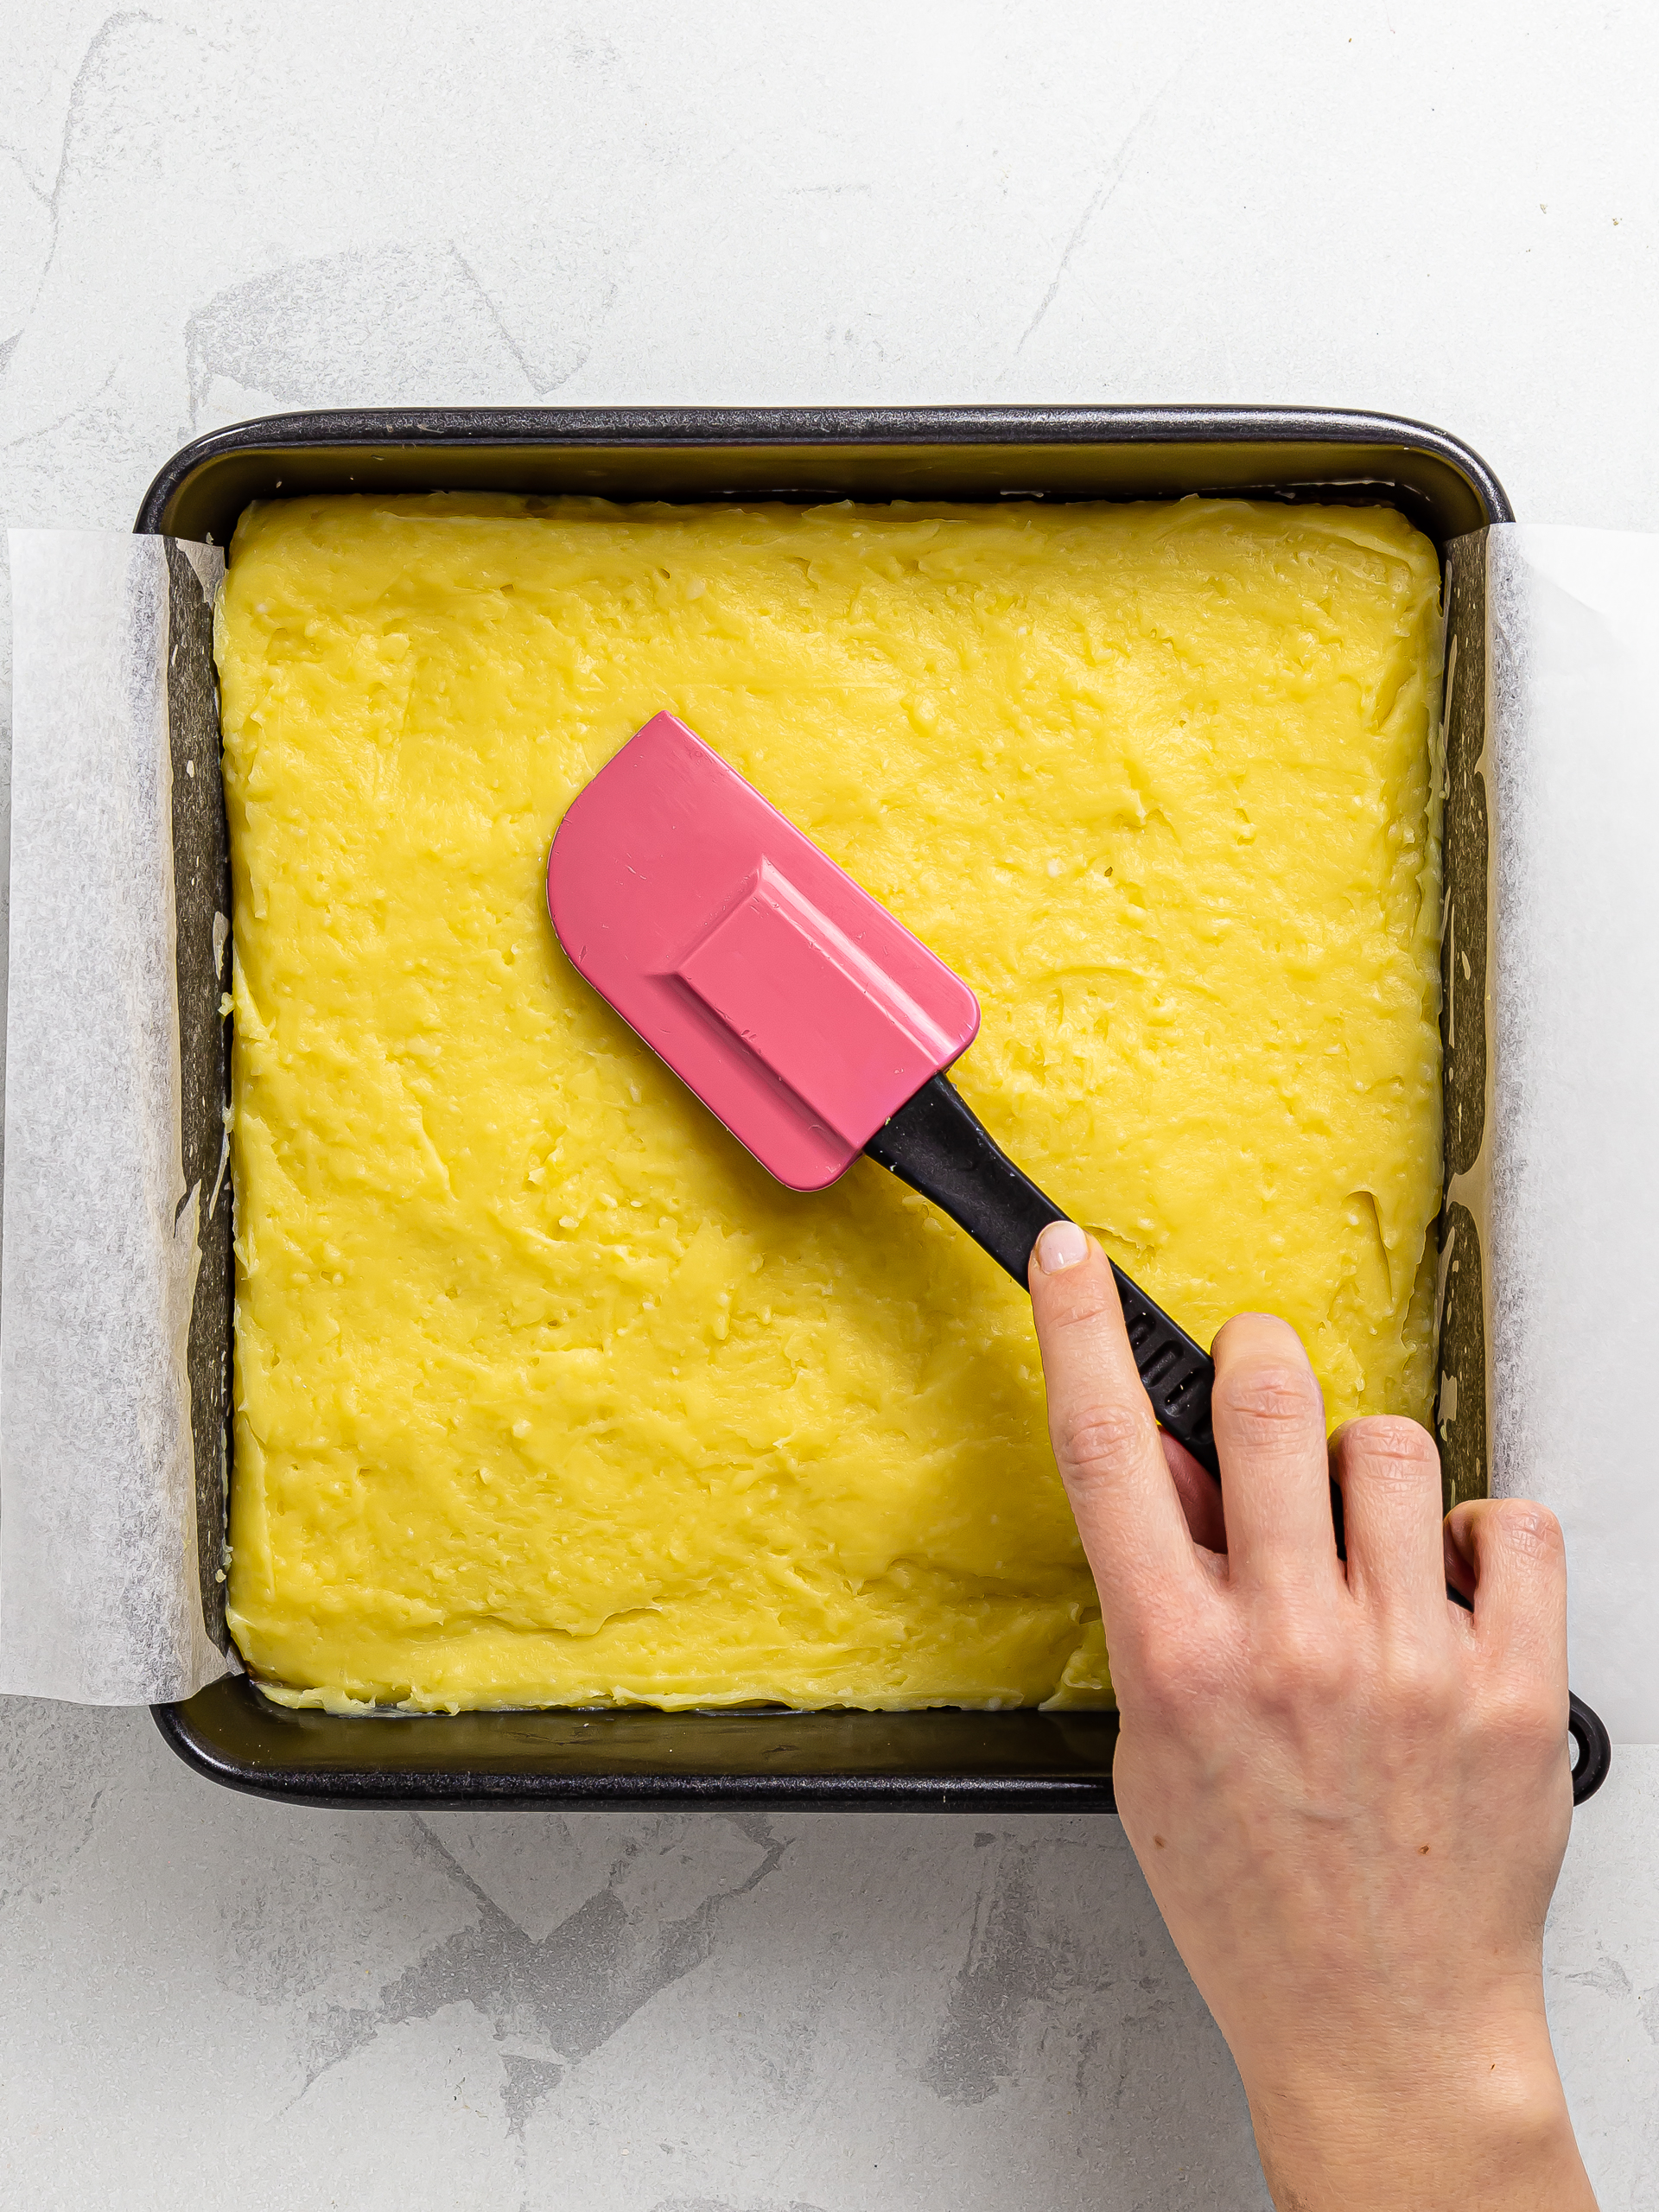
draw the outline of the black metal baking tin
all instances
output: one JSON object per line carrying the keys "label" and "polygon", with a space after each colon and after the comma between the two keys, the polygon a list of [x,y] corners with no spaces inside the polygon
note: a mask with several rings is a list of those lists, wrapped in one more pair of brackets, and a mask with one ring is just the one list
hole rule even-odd
{"label": "black metal baking tin", "polygon": [[[599,494],[611,499],[1132,499],[1203,494],[1395,505],[1443,550],[1450,539],[1514,516],[1501,484],[1474,451],[1441,431],[1403,419],[1330,410],[1060,407],[842,410],[565,409],[345,410],[271,416],[207,434],[172,456],[144,496],[136,529],[226,544],[243,509],[254,499],[318,493],[480,490]],[[351,1718],[277,1707],[238,1675],[154,1713],[164,1738],[190,1766],[217,1782],[264,1796],[330,1807],[435,1806],[581,1808],[621,1806],[975,1810],[990,1813],[1111,1812],[1116,1713],[939,1710],[911,1713],[557,1711]]]}

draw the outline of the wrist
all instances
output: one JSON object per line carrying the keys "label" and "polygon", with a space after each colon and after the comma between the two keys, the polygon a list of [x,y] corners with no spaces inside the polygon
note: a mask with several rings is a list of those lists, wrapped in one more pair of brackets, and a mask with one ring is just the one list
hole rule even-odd
{"label": "wrist", "polygon": [[1277,2205],[1311,2212],[1594,2212],[1595,2201],[1581,2164],[1541,2002],[1518,2015],[1460,2022],[1454,2036],[1423,2037],[1393,2052],[1374,2043],[1349,2058],[1328,2048],[1311,2060],[1246,2072],[1245,2083],[1263,2168]]}

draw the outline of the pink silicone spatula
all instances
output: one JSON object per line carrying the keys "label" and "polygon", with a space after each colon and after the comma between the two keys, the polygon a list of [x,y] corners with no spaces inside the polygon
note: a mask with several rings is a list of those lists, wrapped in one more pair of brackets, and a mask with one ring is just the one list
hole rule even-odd
{"label": "pink silicone spatula", "polygon": [[[658,713],[574,799],[549,855],[548,902],[553,925],[571,963],[767,1170],[789,1187],[807,1192],[829,1185],[862,1151],[940,1206],[1023,1286],[1039,1231],[1066,1216],[1001,1150],[944,1074],[975,1039],[981,1018],[974,993],[921,943],[675,717]],[[1217,1470],[1210,1414],[1213,1369],[1206,1352],[1114,1267],[1140,1375],[1159,1420],[1213,1475]]]}

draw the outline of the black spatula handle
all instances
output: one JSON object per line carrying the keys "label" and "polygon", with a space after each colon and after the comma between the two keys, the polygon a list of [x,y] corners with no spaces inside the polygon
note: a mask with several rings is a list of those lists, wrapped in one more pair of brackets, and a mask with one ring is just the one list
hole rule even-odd
{"label": "black spatula handle", "polygon": [[[1068,1217],[1008,1159],[944,1076],[931,1077],[864,1147],[869,1156],[938,1205],[1025,1287],[1031,1254],[1042,1228]],[[1160,1423],[1213,1475],[1219,1474],[1210,1415],[1214,1368],[1207,1354],[1112,1263],[1139,1374]]]}

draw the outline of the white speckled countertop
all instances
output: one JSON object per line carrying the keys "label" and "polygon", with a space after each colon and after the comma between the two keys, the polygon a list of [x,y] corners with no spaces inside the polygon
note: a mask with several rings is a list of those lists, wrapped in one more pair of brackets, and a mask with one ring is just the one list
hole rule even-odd
{"label": "white speckled countertop", "polygon": [[[1294,401],[1375,407],[1440,423],[1486,454],[1526,518],[1659,529],[1659,180],[1649,143],[1659,18],[1636,8],[1563,11],[1529,0],[1141,10],[946,0],[615,9],[421,0],[397,8],[55,3],[0,30],[0,513],[9,524],[127,525],[155,467],[194,432],[260,410],[357,402]],[[146,1715],[0,1701],[0,2198],[21,2208],[449,2208],[620,2212],[1200,2211],[1266,2205],[1237,2081],[1109,1821],[335,1815],[270,1808],[199,1783],[168,1755]],[[1605,2207],[1659,2207],[1659,1750],[1624,1751],[1604,1796],[1580,1816],[1551,1926],[1549,1990],[1571,2101]]]}

